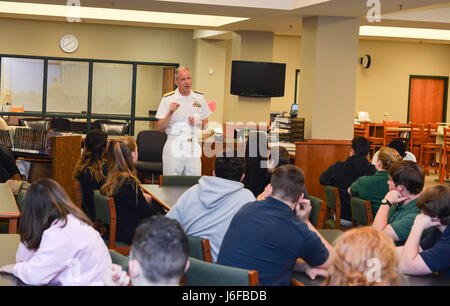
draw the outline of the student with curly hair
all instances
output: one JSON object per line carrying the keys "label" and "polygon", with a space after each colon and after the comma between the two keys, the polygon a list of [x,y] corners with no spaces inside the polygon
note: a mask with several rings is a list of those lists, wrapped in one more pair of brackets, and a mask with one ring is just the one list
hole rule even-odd
{"label": "student with curly hair", "polygon": [[93,198],[93,191],[101,188],[105,181],[107,173],[107,164],[103,157],[107,147],[107,134],[99,129],[94,129],[86,135],[84,146],[84,150],[74,170],[74,178],[79,181],[82,192],[82,204],[81,208],[92,221],[95,221],[95,208]]}
{"label": "student with curly hair", "polygon": [[371,227],[359,227],[345,232],[338,240],[335,248],[335,252],[328,270],[328,275],[323,284],[329,286],[391,286],[400,284],[400,275],[398,267],[398,260],[396,250],[392,239],[381,232]]}

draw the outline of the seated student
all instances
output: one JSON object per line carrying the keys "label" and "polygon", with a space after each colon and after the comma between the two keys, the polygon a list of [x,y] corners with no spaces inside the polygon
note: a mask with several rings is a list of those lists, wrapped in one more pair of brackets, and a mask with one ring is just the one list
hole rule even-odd
{"label": "seated student", "polygon": [[186,191],[167,214],[167,217],[175,219],[181,224],[188,235],[209,239],[211,247],[211,251],[213,262],[217,261],[217,257],[222,241],[223,237],[235,213],[246,203],[256,201],[250,190],[244,188],[244,186],[241,182],[244,177],[244,162],[243,158],[235,157],[216,157],[215,162],[215,168],[213,172],[213,176],[205,176],[201,177],[198,183]]}
{"label": "seated student", "polygon": [[280,285],[285,286],[289,285],[296,263],[297,258],[302,258],[310,267],[327,268],[329,261],[329,256],[333,251],[331,246],[317,231],[308,219],[311,209],[310,201],[303,198],[303,192],[305,179],[301,169],[292,165],[285,165],[276,169],[272,175],[271,182],[273,190],[271,195],[262,201],[251,202],[243,206],[234,216],[224,237],[219,253],[217,263],[224,265],[258,271],[260,285]]}
{"label": "seated student", "polygon": [[87,134],[85,139],[84,150],[74,170],[74,178],[79,181],[83,196],[82,203],[82,209],[91,220],[95,222],[95,208],[93,198],[93,191],[101,188],[105,181],[107,173],[107,165],[103,158],[107,145],[107,139],[108,135],[104,132],[98,129],[94,129]]}
{"label": "seated student", "polygon": [[14,195],[17,195],[20,186],[22,181],[18,167],[16,166],[16,162],[12,151],[9,147],[1,143],[0,144],[0,183],[7,183],[10,187]]}
{"label": "seated student", "polygon": [[108,167],[108,173],[105,183],[100,190],[102,194],[113,197],[115,202],[117,217],[116,240],[130,244],[136,228],[141,221],[157,213],[156,207],[151,206],[151,196],[143,192],[141,188],[141,184],[135,173],[135,166],[138,156],[136,141],[130,136],[124,136],[109,145],[110,156],[111,160]]}
{"label": "seated student", "polygon": [[389,179],[388,170],[393,163],[401,160],[399,153],[395,150],[391,148],[382,148],[379,152],[379,158],[375,166],[376,166],[377,171],[374,175],[368,176],[363,176],[359,178],[349,187],[348,191],[350,195],[362,198],[371,202],[373,216],[375,216],[378,210],[382,200],[389,190],[389,187],[387,183]]}
{"label": "seated student", "polygon": [[[450,230],[448,226],[450,223],[450,187],[445,185],[436,185],[426,189],[418,200],[417,207],[421,210],[421,214],[417,215],[410,233],[404,247],[399,247],[400,259],[400,269],[404,274],[419,275],[430,274],[436,272],[441,272],[450,278]],[[424,231],[431,228],[428,234],[424,239],[420,240]]]}
{"label": "seated student", "polygon": [[35,285],[103,285],[102,277],[112,263],[107,247],[87,216],[73,204],[64,190],[58,183],[51,179],[44,178],[29,186],[23,206],[22,214],[19,226],[19,232],[21,240],[16,256],[16,264],[4,266],[0,271],[13,274],[26,284]]}
{"label": "seated student", "polygon": [[[268,170],[271,175],[277,166],[278,167],[288,164],[290,164],[290,156],[288,150],[284,147],[280,146],[276,146],[271,148],[268,160],[269,160],[268,165]],[[276,156],[275,152],[277,151],[279,152]]]}
{"label": "seated student", "polygon": [[139,225],[132,242],[129,265],[129,276],[119,265],[112,265],[105,275],[104,280],[105,285],[112,286],[127,286],[131,280],[133,286],[178,286],[184,273],[188,270],[189,264],[189,244],[187,236],[178,222],[164,216],[158,216],[153,216]]}
{"label": "seated student", "polygon": [[[396,139],[391,142],[388,146],[390,148],[397,150],[403,160],[409,160],[415,162],[417,162],[416,158],[413,153],[406,151],[406,144],[404,141]],[[372,165],[376,165],[380,151],[380,150],[376,152],[372,158]]]}
{"label": "seated student", "polygon": [[350,204],[350,196],[348,193],[348,189],[352,183],[362,176],[372,175],[376,173],[375,167],[368,161],[368,157],[370,145],[369,141],[363,137],[358,136],[353,138],[351,147],[350,156],[343,162],[337,162],[331,166],[320,175],[319,180],[322,185],[334,186],[339,188],[339,192],[341,204],[341,225],[347,226],[351,226],[351,222],[352,218]]}
{"label": "seated student", "polygon": [[417,202],[424,185],[424,171],[417,163],[410,161],[400,161],[395,163],[390,167],[388,184],[390,190],[385,196],[374,219],[373,227],[383,232],[394,240],[397,246],[403,245],[409,234],[415,218],[420,212],[417,206]]}
{"label": "seated student", "polygon": [[267,135],[263,132],[250,132],[245,149],[245,176],[243,180],[244,186],[252,192],[255,197],[256,197],[265,190],[263,189],[270,183],[270,174],[268,170],[268,152],[267,145],[268,147]]}
{"label": "seated student", "polygon": [[[280,146],[271,148],[269,158],[268,167],[268,171],[271,176],[272,174],[277,167],[280,167],[284,165],[290,164],[290,157],[289,153],[286,148]],[[272,193],[272,187],[269,183],[265,188],[263,192],[258,195],[257,200],[263,200]],[[303,192],[304,192],[304,197],[305,199],[309,199],[309,195],[306,189],[306,187]],[[273,153],[274,151],[278,151],[278,157],[276,157]],[[276,163],[276,158],[278,158],[278,163]]]}
{"label": "seated student", "polygon": [[338,240],[335,247],[335,252],[328,270],[328,275],[323,284],[329,286],[393,286],[400,284],[400,274],[398,271],[398,259],[394,244],[391,238],[379,231],[370,227],[359,227],[345,232]]}

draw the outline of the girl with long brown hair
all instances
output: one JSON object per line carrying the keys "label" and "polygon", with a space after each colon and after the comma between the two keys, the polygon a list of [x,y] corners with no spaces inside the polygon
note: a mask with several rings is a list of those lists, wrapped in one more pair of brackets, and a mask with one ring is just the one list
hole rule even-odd
{"label": "girl with long brown hair", "polygon": [[52,179],[44,178],[29,186],[23,205],[22,214],[19,226],[19,232],[21,240],[16,256],[16,264],[4,266],[0,271],[13,274],[26,284],[37,285],[103,285],[102,277],[112,263],[107,247],[96,230],[92,227],[92,223],[89,219],[79,208],[75,206],[61,186]]}
{"label": "girl with long brown hair", "polygon": [[152,207],[151,198],[149,194],[144,193],[140,182],[135,173],[135,164],[138,158],[137,145],[135,139],[129,136],[125,136],[110,144],[109,149],[110,162],[108,168],[108,174],[105,183],[100,190],[102,194],[113,197],[115,202],[117,214],[117,225],[116,236],[117,240],[130,245],[136,228],[142,220],[147,218],[157,213],[156,207]]}
{"label": "girl with long brown hair", "polygon": [[103,157],[107,147],[107,134],[99,129],[94,129],[87,134],[85,139],[84,150],[74,170],[74,178],[79,181],[82,192],[82,204],[81,208],[92,221],[95,221],[95,208],[93,200],[93,191],[100,189],[105,182],[107,171],[107,164]]}

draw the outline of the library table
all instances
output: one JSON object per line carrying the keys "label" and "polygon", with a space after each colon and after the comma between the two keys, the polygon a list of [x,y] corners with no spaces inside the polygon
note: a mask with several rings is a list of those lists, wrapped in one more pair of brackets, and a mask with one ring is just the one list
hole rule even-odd
{"label": "library table", "polygon": [[17,229],[18,219],[20,216],[20,212],[17,206],[17,204],[13,194],[8,184],[6,183],[0,183],[0,198],[2,199],[0,202],[0,219],[5,219],[9,220],[9,234],[13,234],[17,233]]}

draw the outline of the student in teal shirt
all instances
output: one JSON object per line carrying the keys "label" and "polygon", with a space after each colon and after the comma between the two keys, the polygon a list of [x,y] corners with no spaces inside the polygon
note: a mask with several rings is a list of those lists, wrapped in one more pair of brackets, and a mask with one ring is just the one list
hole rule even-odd
{"label": "student in teal shirt", "polygon": [[386,147],[381,149],[378,155],[378,159],[375,166],[378,171],[373,175],[360,177],[349,187],[348,191],[351,196],[359,197],[366,200],[370,200],[371,204],[373,216],[375,216],[381,204],[381,202],[384,197],[389,191],[388,180],[389,180],[388,171],[391,165],[396,162],[402,160],[400,154],[394,149]]}
{"label": "student in teal shirt", "polygon": [[410,161],[400,161],[393,164],[389,170],[389,178],[388,183],[389,187],[389,191],[381,202],[381,204],[373,223],[373,227],[383,232],[392,238],[397,246],[403,245],[408,237],[415,219],[420,212],[416,204],[424,185],[424,171],[417,163]]}

